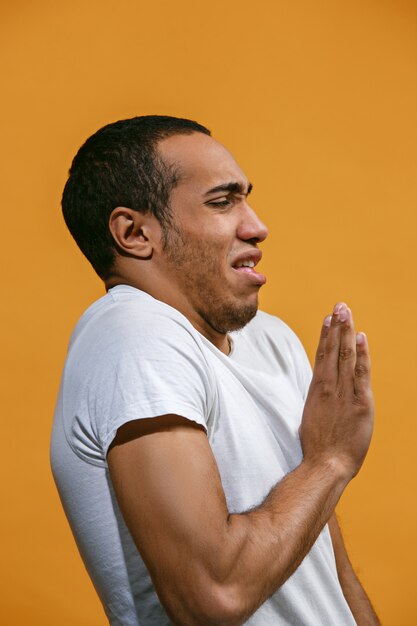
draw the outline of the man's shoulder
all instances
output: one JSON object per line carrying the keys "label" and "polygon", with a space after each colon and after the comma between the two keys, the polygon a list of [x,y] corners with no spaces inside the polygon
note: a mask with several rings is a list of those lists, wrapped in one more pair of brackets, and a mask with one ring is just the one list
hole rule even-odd
{"label": "man's shoulder", "polygon": [[201,352],[200,336],[185,316],[174,308],[133,287],[118,286],[90,306],[80,319],[73,332],[70,341],[69,352],[76,356],[90,354],[89,359],[94,354],[100,354],[102,358],[116,358],[120,355],[138,354],[143,355],[152,355],[155,351],[172,350],[186,350],[192,353]]}
{"label": "man's shoulder", "polygon": [[117,331],[141,333],[157,332],[160,328],[169,323],[181,326],[189,330],[193,328],[185,316],[176,309],[140,290],[127,285],[119,285],[109,290],[102,298],[92,304],[81,317],[74,330],[74,337],[87,330],[94,332]]}

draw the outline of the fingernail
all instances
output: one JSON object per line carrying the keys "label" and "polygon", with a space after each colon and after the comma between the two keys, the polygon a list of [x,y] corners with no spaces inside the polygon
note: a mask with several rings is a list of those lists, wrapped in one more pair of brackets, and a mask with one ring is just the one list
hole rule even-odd
{"label": "fingernail", "polygon": [[343,322],[344,322],[349,318],[350,314],[349,309],[345,308],[341,309],[338,316],[340,321]]}
{"label": "fingernail", "polygon": [[365,343],[365,333],[361,332],[362,333],[357,333],[356,338],[356,342],[359,346],[360,345]]}
{"label": "fingernail", "polygon": [[346,308],[346,304],[342,302],[343,303],[337,303],[334,308],[334,312],[335,314],[339,314],[342,309]]}
{"label": "fingernail", "polygon": [[332,318],[332,315],[328,315],[324,320],[324,326],[329,327],[330,327]]}

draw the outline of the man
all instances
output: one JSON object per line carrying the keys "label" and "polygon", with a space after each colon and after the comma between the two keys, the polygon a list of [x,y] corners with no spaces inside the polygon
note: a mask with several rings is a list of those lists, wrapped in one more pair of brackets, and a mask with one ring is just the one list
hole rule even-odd
{"label": "man", "polygon": [[251,185],[229,152],[203,127],[192,121],[160,116],[146,116],[109,125],[90,137],[75,157],[63,195],[63,213],[72,235],[105,283],[108,293],[85,312],[72,335],[56,410],[52,442],[52,467],[61,498],[82,556],[112,625],[285,625],[297,626],[376,625],[378,620],[349,563],[333,510],[348,482],[358,473],[370,443],[373,415],[367,340],[363,333],[355,334],[351,310],[339,302],[323,324],[311,386],[309,363],[298,339],[283,322],[258,310],[258,293],[266,278],[255,269],[262,255],[258,247],[268,232],[247,202]]}

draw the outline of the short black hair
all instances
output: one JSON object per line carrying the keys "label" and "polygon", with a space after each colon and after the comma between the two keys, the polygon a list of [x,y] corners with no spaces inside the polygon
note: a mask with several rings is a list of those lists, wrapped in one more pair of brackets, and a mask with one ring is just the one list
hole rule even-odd
{"label": "short black hair", "polygon": [[210,130],[192,120],[160,115],[147,115],[119,121],[106,125],[90,137],[79,150],[72,163],[62,197],[62,208],[65,221],[76,242],[99,276],[105,280],[113,265],[115,254],[115,244],[109,229],[109,217],[114,208],[122,206],[143,212],[151,212],[159,221],[165,233],[170,223],[171,212],[169,206],[170,193],[179,180],[177,169],[164,163],[156,148],[157,142],[170,136],[198,132],[210,135]]}

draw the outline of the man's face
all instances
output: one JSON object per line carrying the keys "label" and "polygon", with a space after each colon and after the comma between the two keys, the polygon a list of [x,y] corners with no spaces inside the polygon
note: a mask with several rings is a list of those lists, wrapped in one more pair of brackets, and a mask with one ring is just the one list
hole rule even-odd
{"label": "man's face", "polygon": [[190,310],[206,325],[218,332],[223,333],[243,327],[256,313],[258,305],[258,290],[267,280],[253,268],[262,256],[256,245],[267,237],[267,229],[247,203],[247,196],[250,191],[249,182],[229,152],[219,143],[212,138],[200,133],[189,135],[176,135],[159,143],[158,150],[165,162],[179,167],[180,181],[171,194],[170,205],[173,216],[173,225],[169,229],[161,260],[164,265],[163,271],[169,275]]}

